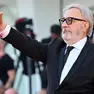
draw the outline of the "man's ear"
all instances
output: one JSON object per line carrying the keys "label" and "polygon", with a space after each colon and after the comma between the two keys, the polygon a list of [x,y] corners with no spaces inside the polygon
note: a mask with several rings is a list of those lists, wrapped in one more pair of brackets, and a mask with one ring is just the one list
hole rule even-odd
{"label": "man's ear", "polygon": [[89,29],[90,27],[90,26],[89,22],[86,22],[85,25],[86,29]]}
{"label": "man's ear", "polygon": [[84,25],[84,31],[87,31],[90,27],[89,22],[85,22]]}

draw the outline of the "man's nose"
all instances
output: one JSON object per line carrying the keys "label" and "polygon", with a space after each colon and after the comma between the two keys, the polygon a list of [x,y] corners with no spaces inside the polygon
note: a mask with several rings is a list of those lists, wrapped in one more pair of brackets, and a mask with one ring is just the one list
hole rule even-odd
{"label": "man's nose", "polygon": [[66,21],[64,21],[61,26],[63,27],[61,28],[65,28],[68,27],[68,23],[67,25]]}

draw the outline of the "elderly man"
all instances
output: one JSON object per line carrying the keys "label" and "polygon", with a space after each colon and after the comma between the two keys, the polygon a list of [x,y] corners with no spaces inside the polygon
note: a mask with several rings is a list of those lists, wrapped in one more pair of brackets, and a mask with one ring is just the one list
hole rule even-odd
{"label": "elderly man", "polygon": [[45,62],[46,62],[47,66],[48,85],[47,90],[47,94],[94,94],[94,45],[90,42],[89,38],[92,33],[93,25],[93,16],[90,10],[87,8],[81,5],[77,4],[73,4],[66,6],[64,9],[62,18],[59,19],[61,25],[63,30],[62,31],[62,37],[66,44],[67,44],[64,48],[63,46],[63,42],[61,39],[57,39],[53,40],[53,42],[47,46],[48,45],[44,45],[35,40],[33,40],[22,34],[16,30],[12,28],[8,25],[4,24],[2,20],[2,14],[1,12],[0,21],[0,34],[2,39],[12,44],[13,46],[32,58]]}

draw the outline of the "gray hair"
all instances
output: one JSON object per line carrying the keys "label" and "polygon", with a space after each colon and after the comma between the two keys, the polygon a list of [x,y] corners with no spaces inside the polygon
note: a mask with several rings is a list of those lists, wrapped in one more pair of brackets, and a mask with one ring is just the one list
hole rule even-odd
{"label": "gray hair", "polygon": [[85,18],[89,23],[89,30],[87,34],[89,37],[92,35],[93,29],[93,14],[91,10],[90,10],[86,7],[79,4],[69,4],[71,5],[67,5],[63,10],[63,14],[64,13],[68,10],[72,8],[76,8],[80,10],[82,15],[84,16],[82,17],[86,17]]}

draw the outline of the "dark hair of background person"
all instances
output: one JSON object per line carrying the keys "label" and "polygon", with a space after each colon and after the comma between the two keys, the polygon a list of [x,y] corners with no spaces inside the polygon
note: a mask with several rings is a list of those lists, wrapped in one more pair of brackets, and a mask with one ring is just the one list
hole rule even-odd
{"label": "dark hair of background person", "polygon": [[52,24],[54,25],[51,25],[50,30],[50,36],[41,40],[42,43],[50,43],[53,39],[57,38],[61,38],[61,34],[62,30],[60,25],[56,24]]}
{"label": "dark hair of background person", "polygon": [[60,25],[56,24],[55,24],[51,26],[50,31],[50,32],[55,34],[60,37],[61,37],[61,34],[62,30]]}

